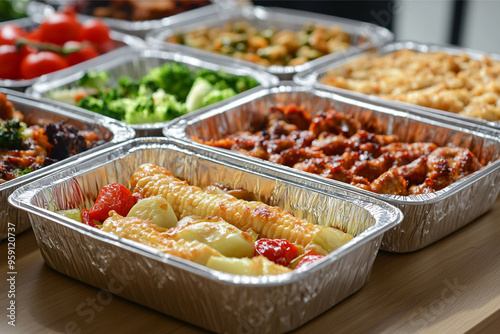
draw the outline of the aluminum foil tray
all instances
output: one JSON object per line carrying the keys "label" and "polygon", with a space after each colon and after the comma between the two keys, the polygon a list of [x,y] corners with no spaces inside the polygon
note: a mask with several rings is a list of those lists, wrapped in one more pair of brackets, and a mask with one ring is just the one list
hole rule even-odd
{"label": "aluminum foil tray", "polygon": [[15,234],[21,233],[29,228],[30,224],[26,212],[8,205],[8,197],[18,188],[33,181],[57,171],[66,169],[68,165],[78,159],[84,160],[89,156],[108,146],[125,141],[134,137],[134,131],[123,123],[98,115],[91,115],[82,112],[77,108],[56,106],[44,99],[34,99],[29,97],[23,93],[0,88],[0,93],[5,93],[9,101],[12,102],[15,108],[23,113],[25,118],[24,122],[31,126],[35,124],[42,125],[51,122],[57,122],[64,119],[68,120],[68,123],[73,125],[80,129],[87,129],[92,130],[101,135],[107,142],[99,147],[80,153],[66,159],[6,182],[0,185],[0,240],[8,237],[8,231],[12,233],[11,227],[15,227]]}
{"label": "aluminum foil tray", "polygon": [[[222,10],[227,6],[234,6],[238,5],[238,0],[212,0],[213,5],[210,5],[187,11],[180,14],[174,15],[160,19],[155,20],[135,21],[102,17],[99,18],[109,27],[114,30],[127,34],[136,36],[140,38],[145,38],[146,34],[151,31],[157,29],[170,25],[178,21],[178,17],[182,14],[184,18],[197,17],[203,14],[207,9],[207,7],[214,7],[215,10]],[[45,3],[33,1],[28,4],[27,10],[30,17],[38,17],[44,11],[54,11],[54,9],[60,10],[69,4],[74,3],[81,3],[87,1],[75,0],[67,0],[63,1],[57,0],[46,0]],[[93,17],[84,13],[83,12],[90,7],[85,5],[80,8],[82,9],[78,15],[86,19]],[[218,9],[217,5],[221,7]]]}
{"label": "aluminum foil tray", "polygon": [[[57,71],[38,78],[17,80],[3,79],[0,78],[0,87],[3,87],[23,91],[41,78],[55,74],[64,73],[70,73],[83,64],[74,65],[63,70]],[[110,37],[113,41],[113,48],[116,49],[126,46],[137,47],[142,47],[146,44],[143,40],[137,37],[112,30],[110,32]],[[15,20],[3,22],[1,22],[0,26],[9,23],[14,23],[28,31],[38,27],[39,23],[31,18],[23,18]],[[95,58],[97,59],[103,56],[101,55]]]}
{"label": "aluminum foil tray", "polygon": [[[404,108],[409,111],[418,110],[417,114],[426,113],[431,115],[438,114],[448,117],[452,117],[467,122],[500,129],[500,122],[490,121],[485,120],[462,115],[437,109],[430,108],[404,102],[380,98],[376,96],[368,95],[320,83],[319,81],[326,75],[329,70],[339,67],[366,55],[367,51],[363,52],[330,62],[322,62],[307,70],[296,75],[292,80],[296,83],[307,86],[313,86],[322,89],[329,90],[341,95],[356,99],[367,99],[371,102],[386,106],[390,108]],[[428,44],[408,41],[402,41],[387,44],[377,50],[377,54],[382,56],[400,50],[413,50],[419,52],[444,52],[451,55],[466,54],[473,59],[482,59],[485,55],[496,61],[500,61],[500,55],[487,53],[456,46]]]}
{"label": "aluminum foil tray", "polygon": [[[10,203],[29,212],[36,239],[47,264],[57,271],[96,287],[116,293],[122,297],[209,330],[222,333],[274,333],[290,331],[317,316],[359,289],[367,282],[383,233],[402,219],[401,211],[387,203],[347,190],[330,187],[327,192],[313,189],[314,182],[306,180],[297,185],[292,177],[257,166],[249,167],[250,162],[227,156],[211,156],[213,152],[205,147],[195,148],[181,141],[162,138],[139,138],[107,149],[87,161],[77,162],[65,170],[21,188],[10,197]],[[154,163],[165,167],[178,177],[201,187],[216,183],[249,190],[271,205],[275,205],[313,223],[340,227],[354,234],[356,238],[329,254],[325,261],[311,266],[309,270],[294,272],[276,276],[241,276],[222,273],[173,256],[68,219],[48,210],[90,207],[102,186],[114,182],[128,185],[131,174],[143,163]],[[128,275],[132,277],[122,291],[113,290],[112,283],[116,275]]]}
{"label": "aluminum foil tray", "polygon": [[243,95],[239,100],[201,115],[187,115],[171,123],[164,131],[164,135],[175,137],[199,147],[204,145],[193,142],[191,135],[203,139],[218,139],[227,134],[242,130],[251,130],[251,125],[265,118],[270,105],[281,103],[285,104],[294,103],[312,112],[332,108],[350,115],[367,125],[376,129],[376,133],[398,135],[402,141],[431,141],[440,146],[451,144],[468,148],[476,155],[481,162],[490,162],[487,166],[465,178],[439,191],[428,194],[407,196],[385,195],[373,193],[339,181],[327,179],[320,176],[226,150],[212,147],[214,153],[241,157],[254,163],[259,168],[267,168],[296,178],[296,182],[309,182],[313,180],[316,188],[341,187],[365,194],[387,202],[401,209],[404,215],[402,223],[385,233],[380,249],[395,252],[408,252],[420,249],[444,237],[470,222],[492,208],[500,190],[500,132],[494,129],[481,127],[454,119],[388,108],[344,97],[333,93],[290,83],[284,82],[279,86]]}
{"label": "aluminum foil tray", "polygon": [[[234,62],[276,75],[282,80],[290,80],[296,74],[304,71],[312,67],[320,61],[325,60],[333,61],[344,58],[348,55],[372,48],[379,47],[393,40],[394,36],[390,31],[382,27],[372,24],[326,15],[281,8],[267,8],[256,6],[247,6],[245,7],[234,7],[221,11],[219,7],[211,7],[200,13],[199,17],[188,16],[184,17],[180,14],[177,22],[166,27],[151,32],[146,35],[146,42],[166,45],[170,48],[202,57],[210,55],[226,62]],[[279,66],[275,65],[267,67],[250,62],[241,60],[235,58],[165,41],[166,38],[180,32],[188,32],[200,27],[214,27],[221,26],[228,22],[241,19],[249,21],[255,26],[262,27],[274,26],[280,29],[301,30],[305,24],[312,22],[319,23],[327,26],[340,25],[342,29],[352,36],[351,43],[352,47],[346,51],[330,54],[297,66]],[[355,46],[362,37],[368,41],[360,46]]]}
{"label": "aluminum foil tray", "polygon": [[[55,75],[39,81],[27,90],[28,94],[38,97],[50,97],[50,93],[57,89],[73,88],[77,86],[78,80],[84,75],[86,71],[109,71],[111,78],[110,85],[117,84],[119,79],[123,76],[128,76],[135,80],[139,80],[142,76],[146,75],[148,71],[167,62],[174,61],[182,63],[193,69],[205,68],[215,70],[222,70],[226,72],[238,75],[244,75],[251,76],[264,86],[270,86],[278,84],[278,78],[265,72],[256,71],[250,68],[236,66],[219,61],[212,61],[201,58],[196,58],[174,52],[152,48],[149,48],[141,50],[130,47],[125,47],[102,56],[98,59],[88,61],[80,66],[77,71]],[[136,131],[137,137],[150,136],[162,136],[162,130],[168,122],[160,122],[158,123],[150,123],[129,125]],[[210,109],[219,104],[222,104],[231,99],[237,98],[237,96],[200,109],[193,112],[200,113]]]}

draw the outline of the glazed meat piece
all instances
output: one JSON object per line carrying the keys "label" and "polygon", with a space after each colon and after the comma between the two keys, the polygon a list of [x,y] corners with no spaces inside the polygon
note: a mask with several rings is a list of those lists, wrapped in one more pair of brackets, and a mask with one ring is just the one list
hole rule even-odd
{"label": "glazed meat piece", "polygon": [[360,122],[336,110],[319,111],[312,119],[306,110],[292,104],[288,106],[279,105],[272,106],[269,111],[269,118],[264,128],[254,133],[246,131],[228,135],[218,140],[204,140],[193,138],[199,142],[217,147],[233,150],[251,156],[353,185],[366,190],[382,194],[403,195],[411,195],[429,193],[439,190],[480,169],[482,165],[469,149],[457,147],[439,147],[433,142],[401,142],[398,136],[374,133],[362,128]]}

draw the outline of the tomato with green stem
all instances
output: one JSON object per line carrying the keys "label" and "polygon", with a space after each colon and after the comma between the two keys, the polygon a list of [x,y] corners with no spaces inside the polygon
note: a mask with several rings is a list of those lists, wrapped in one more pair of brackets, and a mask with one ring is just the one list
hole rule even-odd
{"label": "tomato with green stem", "polygon": [[110,41],[110,30],[108,26],[104,24],[101,20],[93,18],[86,21],[82,24],[82,40],[89,41],[97,45],[105,44]]}
{"label": "tomato with green stem", "polygon": [[5,44],[13,45],[15,41],[18,37],[22,37],[26,35],[26,31],[24,29],[13,23],[6,23],[8,24],[1,25],[0,28],[0,45],[7,45]]}
{"label": "tomato with green stem", "polygon": [[95,48],[91,44],[87,43],[83,43],[71,41],[64,44],[64,49],[69,50],[75,50],[66,54],[66,59],[68,66],[72,66],[91,59],[97,57],[99,54]]}
{"label": "tomato with green stem", "polygon": [[13,45],[0,45],[0,79],[10,79],[14,80],[19,78],[20,74],[19,75],[20,68],[21,58],[18,52],[17,53],[17,48]]}
{"label": "tomato with green stem", "polygon": [[57,44],[62,46],[65,42],[72,41],[77,41],[81,40],[81,36],[82,30],[80,23],[73,17],[62,12],[57,12],[47,17],[39,26],[42,41]]}
{"label": "tomato with green stem", "polygon": [[66,60],[60,55],[56,53],[48,51],[39,51],[41,52],[28,54],[21,62],[21,76],[25,79],[32,79],[40,76],[46,74],[66,68],[68,66]]}

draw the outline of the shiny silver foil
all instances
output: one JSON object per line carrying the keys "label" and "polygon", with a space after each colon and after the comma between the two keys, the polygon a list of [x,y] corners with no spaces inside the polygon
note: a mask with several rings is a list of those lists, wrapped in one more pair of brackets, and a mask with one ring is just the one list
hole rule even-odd
{"label": "shiny silver foil", "polygon": [[[77,68],[81,64],[78,64],[63,70],[57,71],[47,75],[38,78],[30,79],[13,80],[0,78],[0,87],[8,88],[20,91],[23,91],[41,78],[54,74],[63,73],[69,73]],[[145,42],[140,38],[112,30],[110,32],[110,37],[113,42],[113,49],[117,49],[126,46],[130,46],[141,47],[145,45]],[[31,18],[23,18],[15,20],[3,22],[1,22],[0,26],[4,24],[11,23],[17,24],[17,25],[26,30],[32,30],[39,26],[37,22]],[[100,58],[102,56],[98,56],[96,59]]]}
{"label": "shiny silver foil", "polygon": [[97,151],[108,146],[125,141],[134,137],[134,130],[122,123],[96,114],[92,115],[82,112],[76,108],[56,106],[44,99],[33,99],[22,93],[0,88],[0,93],[6,94],[9,101],[13,103],[14,107],[22,112],[24,116],[24,122],[28,125],[38,125],[42,126],[48,123],[52,123],[64,120],[80,129],[92,130],[101,136],[107,142],[101,146],[75,155],[66,159],[6,182],[0,185],[0,240],[8,237],[8,227],[15,227],[15,234],[21,233],[30,227],[29,219],[25,211],[19,210],[12,206],[8,205],[8,197],[18,188],[28,183],[57,171],[66,169],[69,164],[80,158],[83,159]]}
{"label": "shiny silver foil", "polygon": [[[392,100],[364,94],[320,83],[319,81],[325,76],[329,70],[339,67],[366,55],[366,51],[334,61],[323,61],[306,71],[297,74],[292,80],[296,83],[307,86],[311,86],[335,92],[335,93],[355,99],[366,99],[371,102],[391,108],[403,108],[408,111],[417,110],[419,114],[439,114],[445,117],[449,117],[456,118],[463,121],[479,125],[493,127],[500,130],[500,122],[489,121],[462,115],[437,109],[430,108],[404,102]],[[387,44],[378,49],[378,54],[383,55],[399,50],[412,50],[418,52],[444,52],[451,55],[466,54],[473,59],[481,59],[486,56],[494,60],[500,61],[500,55],[486,53],[457,46],[445,45],[447,46],[407,41],[401,41]]]}
{"label": "shiny silver foil", "polygon": [[[279,8],[267,8],[256,6],[248,6],[244,7],[233,7],[222,10],[218,7],[211,7],[199,12],[198,16],[191,15],[183,17],[181,13],[178,17],[178,21],[160,29],[151,32],[146,35],[146,42],[163,45],[167,45],[170,49],[192,54],[201,57],[211,56],[226,62],[230,62],[250,67],[276,75],[282,80],[290,80],[296,74],[308,70],[320,61],[327,60],[331,61],[338,60],[367,49],[379,47],[393,40],[394,36],[389,30],[371,23],[366,23],[338,17],[302,11]],[[327,26],[338,25],[346,32],[352,35],[351,42],[352,47],[345,51],[327,55],[301,65],[293,66],[282,66],[274,65],[269,67],[223,55],[210,52],[178,44],[165,42],[165,39],[180,32],[188,32],[201,27],[217,27],[236,20],[248,20],[255,26],[263,28],[273,26],[279,29],[301,30],[305,24],[313,22]],[[357,45],[361,37],[367,41],[363,44]]]}
{"label": "shiny silver foil", "polygon": [[198,146],[190,136],[195,136],[202,139],[216,139],[239,130],[252,130],[252,125],[260,122],[268,113],[269,106],[279,103],[287,104],[294,103],[313,113],[333,108],[348,115],[352,115],[364,125],[374,128],[376,133],[398,135],[401,141],[416,142],[433,142],[439,146],[451,145],[465,147],[471,150],[485,167],[480,170],[437,192],[422,195],[402,196],[376,194],[341,182],[255,158],[243,156],[235,152],[217,148],[211,148],[216,153],[238,156],[249,161],[249,166],[266,167],[294,177],[299,182],[314,180],[315,188],[326,189],[340,187],[352,190],[387,202],[401,209],[404,215],[402,223],[385,233],[380,249],[395,252],[408,252],[420,249],[446,236],[470,222],[492,208],[500,190],[500,131],[465,122],[436,114],[428,114],[417,111],[408,112],[403,108],[389,108],[361,99],[356,100],[329,92],[288,82],[282,82],[279,86],[246,94],[239,100],[199,115],[187,115],[169,124],[163,133],[168,137],[174,137]]}
{"label": "shiny silver foil", "polygon": [[[91,285],[114,293],[122,297],[209,330],[222,333],[279,333],[292,330],[317,316],[359,289],[367,282],[383,233],[402,219],[401,211],[385,202],[344,189],[329,187],[328,191],[315,189],[315,181],[305,179],[298,183],[291,177],[230,155],[216,154],[205,147],[195,148],[185,142],[163,138],[139,138],[106,149],[86,161],[78,161],[65,170],[20,188],[9,199],[12,204],[29,212],[34,232],[46,263],[55,270]],[[316,224],[341,227],[357,236],[353,240],[306,269],[275,276],[241,276],[222,273],[164,253],[135,242],[68,219],[51,211],[72,208],[86,209],[92,205],[101,187],[112,182],[118,182],[128,186],[130,177],[142,163],[154,163],[165,167],[177,177],[200,187],[218,183],[235,188],[244,188],[254,193],[263,201],[290,211],[297,216]],[[123,289],[115,289],[118,278],[122,283]]]}
{"label": "shiny silver foil", "polygon": [[[145,75],[152,69],[165,63],[173,61],[183,63],[193,70],[203,68],[214,70],[222,70],[228,73],[244,76],[244,75],[252,77],[264,86],[268,87],[278,83],[278,78],[265,72],[259,72],[247,67],[241,67],[215,60],[200,59],[170,51],[163,50],[152,48],[148,48],[140,50],[130,47],[126,47],[107,54],[95,60],[90,60],[74,71],[63,73],[49,77],[45,80],[41,80],[28,89],[27,93],[34,96],[50,97],[50,92],[62,89],[78,87],[78,81],[87,71],[108,71],[111,77],[110,81],[110,85],[116,85],[121,77],[127,76],[137,81]],[[162,136],[162,130],[168,122],[160,122],[156,123],[134,124],[130,125],[136,132],[137,137],[154,136]],[[225,103],[222,101],[215,104],[193,111],[196,113],[203,112],[210,109],[219,104]],[[236,96],[226,100],[233,100],[238,97]]]}

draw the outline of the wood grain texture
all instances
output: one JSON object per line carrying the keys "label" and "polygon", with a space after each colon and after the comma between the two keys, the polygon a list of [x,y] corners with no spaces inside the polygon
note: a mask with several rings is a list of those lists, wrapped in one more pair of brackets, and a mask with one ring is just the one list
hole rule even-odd
{"label": "wood grain texture", "polygon": [[[408,254],[379,253],[375,261],[369,281],[361,290],[323,314],[298,329],[296,333],[350,333],[494,333],[500,322],[500,200],[497,200],[493,210],[446,238],[420,251]],[[115,296],[110,296],[99,290],[60,274],[45,265],[39,251],[32,231],[29,230],[16,237],[16,328],[7,325],[6,310],[8,305],[7,286],[2,282],[0,294],[1,316],[0,333],[99,333],[106,332],[129,333],[204,333],[201,329]],[[7,274],[7,242],[0,243],[1,270],[5,282]]]}

